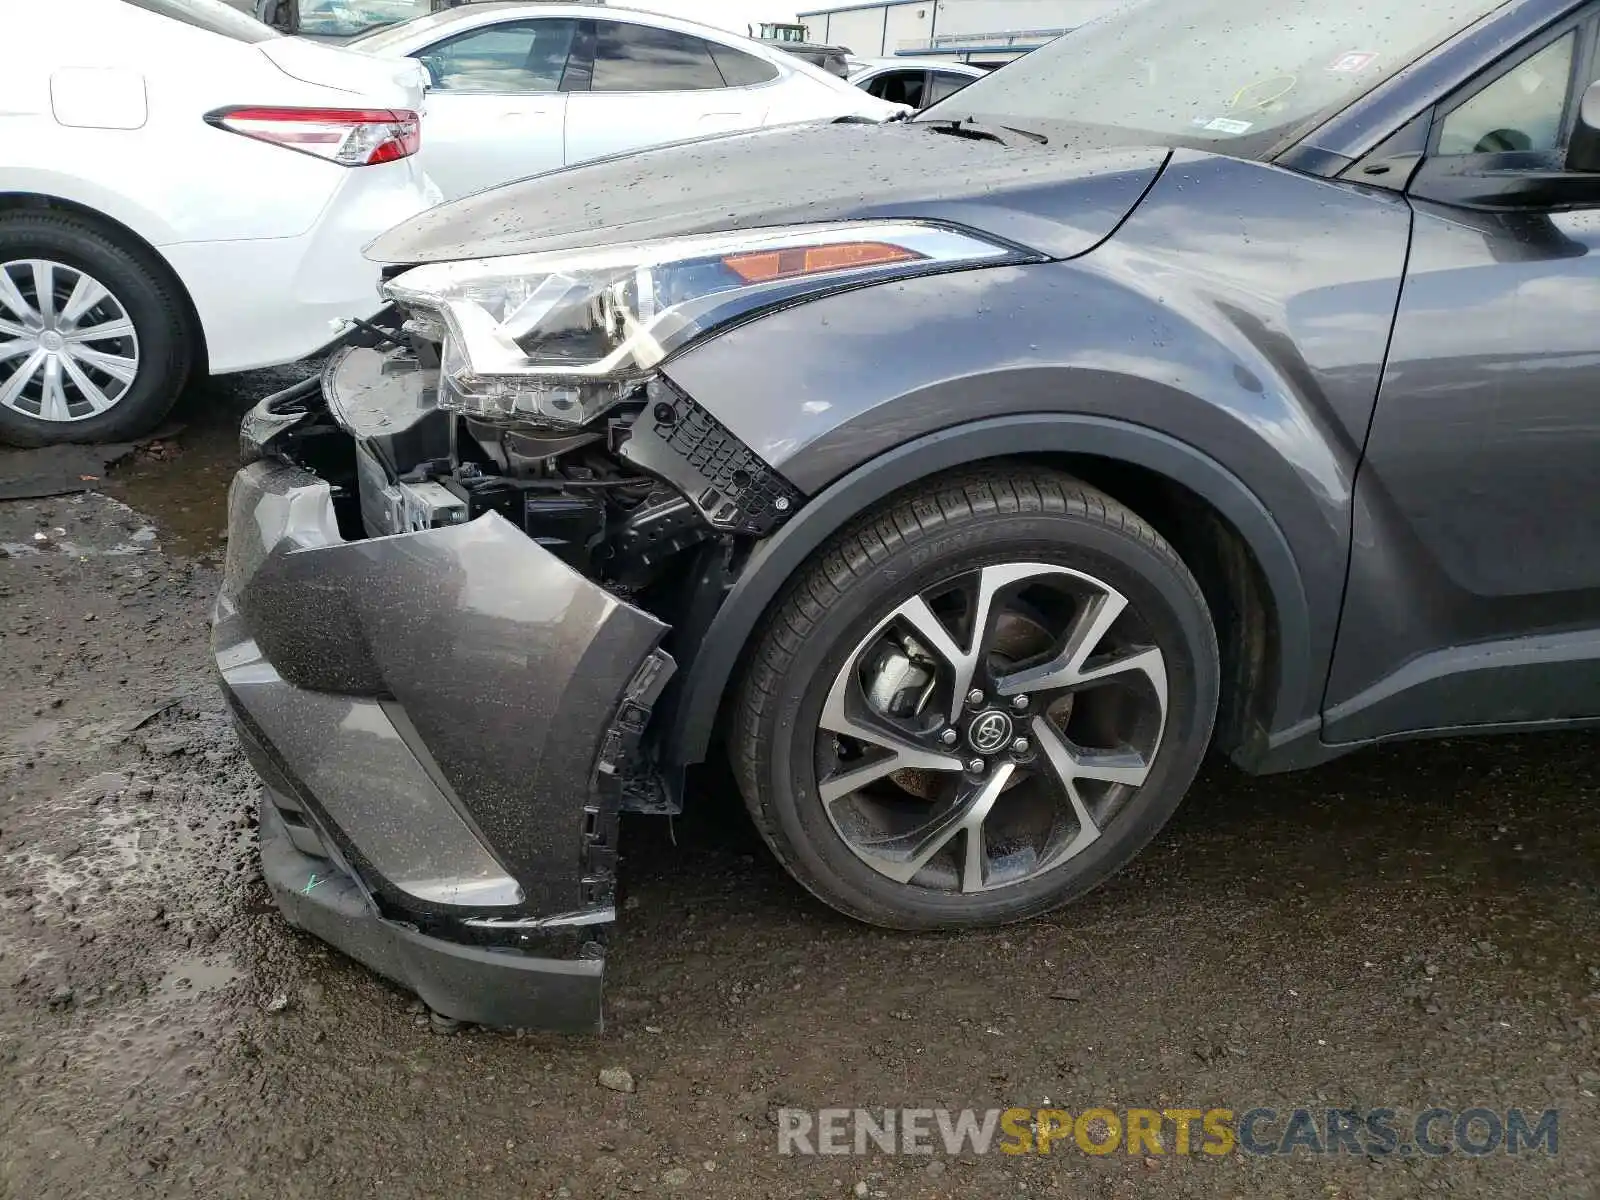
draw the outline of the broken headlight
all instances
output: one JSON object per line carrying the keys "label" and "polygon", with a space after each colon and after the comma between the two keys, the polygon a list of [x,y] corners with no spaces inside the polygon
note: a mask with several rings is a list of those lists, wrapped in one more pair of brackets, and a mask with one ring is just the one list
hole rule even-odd
{"label": "broken headlight", "polygon": [[707,330],[756,311],[825,289],[959,266],[1013,261],[1021,257],[1014,249],[940,226],[905,222],[797,226],[626,244],[584,251],[545,253],[426,265],[412,269],[384,285],[385,295],[411,311],[410,328],[442,343],[439,406],[474,416],[550,425],[583,424],[630,393],[666,356]]}

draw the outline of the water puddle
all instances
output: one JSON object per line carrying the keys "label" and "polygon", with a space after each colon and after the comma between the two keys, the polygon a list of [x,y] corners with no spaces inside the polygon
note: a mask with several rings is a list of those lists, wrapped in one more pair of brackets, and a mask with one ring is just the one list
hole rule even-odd
{"label": "water puddle", "polygon": [[[140,814],[133,812],[99,812],[81,839],[70,842],[70,851],[64,854],[47,850],[27,849],[0,856],[0,860],[16,875],[54,900],[59,900],[104,877],[129,883],[129,876],[140,870],[141,860],[154,846],[156,830],[140,823]],[[70,819],[70,811],[63,807],[63,824]]]}
{"label": "water puddle", "polygon": [[226,540],[226,500],[228,485],[238,467],[237,430],[188,429],[171,442],[160,442],[131,456],[103,483],[106,492],[156,521],[163,550],[190,558],[220,551]]}
{"label": "water puddle", "polygon": [[157,1003],[189,1001],[219,992],[243,977],[244,973],[226,955],[198,955],[184,957],[174,961],[149,994]]}
{"label": "water puddle", "polygon": [[121,461],[102,484],[104,490],[156,522],[163,550],[190,558],[219,553],[226,541],[226,500],[228,487],[239,466],[238,428],[245,412],[263,397],[304,378],[316,368],[308,363],[211,379],[189,389],[174,416],[186,424],[169,438],[147,444]]}
{"label": "water puddle", "polygon": [[[46,470],[70,446],[10,452],[6,470],[20,477],[46,479],[35,491],[12,489],[7,501],[32,501],[47,507],[54,527],[29,528],[26,509],[0,532],[0,558],[24,559],[42,555],[88,558],[131,556],[158,550],[190,559],[219,555],[226,542],[226,497],[239,463],[239,427],[244,414],[260,400],[317,372],[317,362],[303,362],[276,368],[202,380],[187,389],[163,430],[136,445],[112,447],[85,460],[94,470],[79,470],[80,464]],[[127,519],[104,525],[74,519],[107,497]],[[119,454],[104,469],[96,464],[110,454]]]}
{"label": "water puddle", "polygon": [[59,528],[27,542],[0,542],[0,550],[7,556],[15,558],[50,554],[76,558],[101,557],[117,557],[146,553],[159,549],[156,529],[151,526],[141,526],[125,539],[117,541],[108,546],[100,546],[71,540],[64,529]]}

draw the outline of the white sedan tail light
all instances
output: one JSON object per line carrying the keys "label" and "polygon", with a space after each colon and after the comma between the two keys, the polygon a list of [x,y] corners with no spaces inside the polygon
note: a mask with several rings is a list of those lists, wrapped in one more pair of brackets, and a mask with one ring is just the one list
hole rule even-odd
{"label": "white sedan tail light", "polygon": [[352,109],[244,106],[218,110],[206,115],[206,121],[213,126],[351,167],[382,164],[415,155],[421,145],[420,118],[416,112],[399,110]]}

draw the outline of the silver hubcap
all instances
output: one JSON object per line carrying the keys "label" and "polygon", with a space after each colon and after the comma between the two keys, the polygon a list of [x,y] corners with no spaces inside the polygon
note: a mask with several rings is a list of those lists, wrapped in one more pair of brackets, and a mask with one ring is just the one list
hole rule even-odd
{"label": "silver hubcap", "polygon": [[137,335],[123,303],[96,279],[75,268],[47,260],[19,260],[0,264],[0,405],[35,419],[57,422],[79,421],[107,411],[123,399],[139,374],[140,354]]}
{"label": "silver hubcap", "polygon": [[814,752],[818,794],[836,831],[857,857],[890,880],[934,891],[974,894],[1026,883],[1085,851],[1128,808],[1149,775],[1165,729],[1168,680],[1164,659],[1148,629],[1120,591],[1088,575],[1049,563],[1005,563],[965,572],[912,597],[881,620],[853,651],[836,677],[824,705]]}

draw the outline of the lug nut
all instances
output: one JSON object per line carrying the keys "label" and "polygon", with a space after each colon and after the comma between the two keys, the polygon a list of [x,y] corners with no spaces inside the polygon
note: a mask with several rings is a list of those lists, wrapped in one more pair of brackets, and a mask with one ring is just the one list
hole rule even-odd
{"label": "lug nut", "polygon": [[968,705],[975,708],[980,707],[985,703],[985,695],[981,689],[973,688],[967,695],[967,701]]}
{"label": "lug nut", "polygon": [[1030,698],[1026,695],[1020,694],[1012,698],[1012,706],[1019,711],[1028,709],[1030,702]]}
{"label": "lug nut", "polygon": [[955,745],[959,738],[958,732],[953,728],[946,728],[940,735],[940,741],[947,746]]}
{"label": "lug nut", "polygon": [[983,774],[985,769],[985,763],[983,759],[979,758],[973,758],[968,761],[967,766],[968,771],[974,774]]}
{"label": "lug nut", "polygon": [[1013,754],[1020,755],[1026,754],[1031,748],[1031,744],[1027,738],[1023,737],[1018,737],[1012,742],[1011,747]]}

